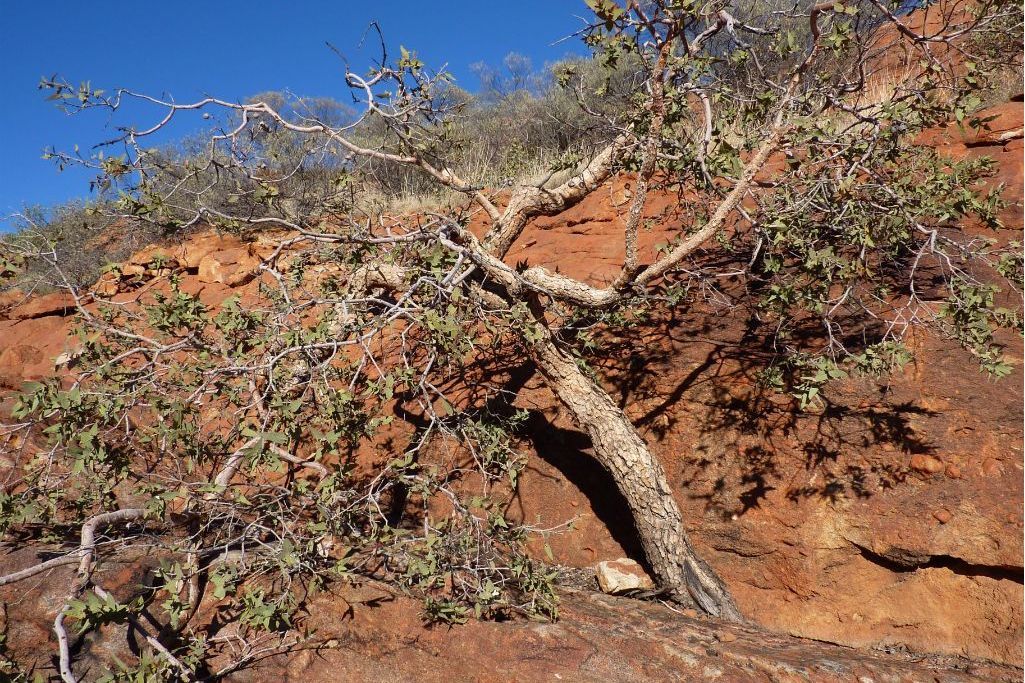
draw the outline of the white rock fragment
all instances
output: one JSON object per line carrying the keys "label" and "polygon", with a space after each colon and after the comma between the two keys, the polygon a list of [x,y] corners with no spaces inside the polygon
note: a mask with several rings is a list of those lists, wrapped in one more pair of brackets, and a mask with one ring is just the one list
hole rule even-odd
{"label": "white rock fragment", "polygon": [[652,590],[655,586],[653,581],[636,561],[626,558],[621,558],[615,560],[598,562],[596,568],[598,583],[602,591],[609,594],[618,594],[634,590]]}

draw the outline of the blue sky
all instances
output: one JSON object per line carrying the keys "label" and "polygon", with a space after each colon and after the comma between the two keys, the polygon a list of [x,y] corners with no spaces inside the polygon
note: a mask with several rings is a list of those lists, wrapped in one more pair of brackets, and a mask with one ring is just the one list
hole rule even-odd
{"label": "blue sky", "polygon": [[[498,65],[506,54],[514,51],[529,56],[536,66],[585,49],[577,39],[551,44],[578,29],[587,10],[582,0],[431,0],[294,0],[220,1],[176,0],[164,3],[118,0],[0,0],[0,90],[5,101],[0,110],[0,130],[4,136],[0,180],[0,217],[33,204],[49,205],[88,194],[88,175],[80,171],[59,172],[40,156],[47,146],[70,150],[76,143],[86,149],[109,133],[107,116],[97,111],[70,117],[60,112],[36,87],[41,76],[58,73],[75,83],[88,79],[95,88],[126,87],[155,94],[168,93],[180,102],[207,94],[235,100],[263,91],[288,89],[298,95],[346,97],[341,82],[341,62],[324,44],[327,40],[345,54],[354,68],[369,65],[376,52],[376,38],[361,51],[356,47],[371,21],[379,21],[389,46],[414,48],[429,67],[446,64],[462,87],[472,90],[478,85],[469,67],[478,60]],[[174,129],[177,138],[191,129],[186,125]]]}

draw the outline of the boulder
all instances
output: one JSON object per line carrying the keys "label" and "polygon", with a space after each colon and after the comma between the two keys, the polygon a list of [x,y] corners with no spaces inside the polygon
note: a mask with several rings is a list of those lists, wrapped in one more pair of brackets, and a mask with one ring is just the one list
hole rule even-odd
{"label": "boulder", "polygon": [[923,474],[931,475],[936,474],[944,470],[944,463],[937,458],[929,455],[915,454],[910,461],[910,468]]}
{"label": "boulder", "polygon": [[75,302],[73,297],[65,291],[58,291],[31,299],[10,311],[9,315],[10,319],[23,320],[55,315],[60,316],[72,314],[75,310]]}
{"label": "boulder", "polygon": [[253,279],[257,274],[260,260],[243,247],[239,247],[207,253],[198,263],[198,279],[205,283],[219,283],[234,287],[244,285]]}
{"label": "boulder", "polygon": [[96,283],[93,287],[92,292],[95,296],[102,298],[109,298],[115,296],[119,291],[119,278],[113,273],[108,272],[103,275]]}
{"label": "boulder", "polygon": [[653,581],[646,573],[639,563],[629,558],[621,558],[616,560],[599,562],[596,567],[597,579],[602,591],[609,594],[620,594],[636,590],[652,590],[655,586]]}

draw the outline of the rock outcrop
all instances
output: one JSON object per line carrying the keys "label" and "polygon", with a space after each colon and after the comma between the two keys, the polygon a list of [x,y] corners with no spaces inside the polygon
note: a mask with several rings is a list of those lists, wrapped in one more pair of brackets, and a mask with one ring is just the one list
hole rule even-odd
{"label": "rock outcrop", "polygon": [[[1023,622],[1023,490],[1021,338],[1006,338],[1015,373],[998,384],[985,379],[953,343],[917,337],[917,363],[885,384],[849,379],[833,391],[823,410],[798,416],[756,386],[751,355],[730,351],[745,333],[742,321],[698,309],[674,313],[612,339],[597,368],[667,470],[695,543],[733,591],[746,617],[768,631],[860,648],[857,652],[676,615],[665,607],[581,593],[568,595],[560,624],[471,624],[449,631],[422,628],[413,603],[389,596],[380,607],[322,596],[308,614],[339,646],[270,662],[248,674],[249,680],[312,680],[338,671],[338,680],[540,680],[694,680],[1013,680],[1021,677]],[[533,411],[524,447],[534,457],[521,478],[516,515],[545,527],[574,519],[571,530],[547,539],[556,561],[579,568],[625,556],[641,559],[623,502],[552,394],[528,375],[516,403]],[[180,244],[148,248],[96,284],[95,297],[128,304],[162,283],[169,267],[181,271],[182,288],[210,304],[256,292],[263,246],[216,235],[200,235]],[[622,264],[621,210],[630,180],[622,177],[560,216],[535,221],[514,244],[508,259],[544,265],[597,284],[609,280]],[[0,300],[0,390],[9,391],[54,372],[58,357],[73,358],[72,301],[62,294],[27,298],[13,293]],[[994,109],[984,131],[968,134],[955,128],[932,131],[921,139],[949,156],[992,156],[1008,200],[1001,239],[1022,238],[1022,107],[1020,99]],[[652,255],[676,206],[674,197],[657,196],[646,210],[657,226],[641,233],[642,254]],[[880,653],[907,650],[941,656],[929,660]],[[22,614],[43,589],[38,583],[21,601]],[[36,648],[51,636],[44,624],[35,637]]]}

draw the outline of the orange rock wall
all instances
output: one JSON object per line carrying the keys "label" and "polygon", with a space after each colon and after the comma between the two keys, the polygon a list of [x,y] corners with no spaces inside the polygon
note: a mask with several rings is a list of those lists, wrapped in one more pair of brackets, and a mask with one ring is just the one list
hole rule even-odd
{"label": "orange rock wall", "polygon": [[[885,385],[851,380],[836,388],[821,413],[797,416],[758,389],[752,378],[759,359],[735,351],[744,333],[743,322],[723,314],[697,311],[676,314],[615,338],[597,368],[666,467],[696,543],[733,590],[745,615],[771,630],[859,647],[896,648],[974,657],[1022,665],[1022,402],[1021,339],[1007,339],[1018,368],[999,384],[986,380],[958,347],[933,339],[921,339],[918,363]],[[574,520],[571,529],[548,540],[559,562],[582,566],[627,555],[641,559],[624,505],[552,394],[530,377],[516,402],[537,412],[522,446],[532,454],[511,514],[544,527]],[[622,206],[627,201],[629,178],[620,178],[567,212],[534,222],[514,244],[508,259],[544,265],[597,284],[609,281],[619,269],[622,257]],[[262,245],[202,234],[183,244],[148,249],[132,258],[118,278],[107,276],[97,284],[96,295],[127,303],[164,284],[151,266],[157,252],[186,269],[182,287],[209,304],[255,292]],[[55,358],[73,349],[69,299],[61,294],[26,298],[8,292],[0,302],[0,390],[54,373]],[[1017,101],[997,108],[986,132],[968,134],[954,127],[930,132],[923,140],[952,156],[987,155],[996,159],[1008,202],[1001,239],[1022,237],[1022,104]],[[655,196],[646,213],[664,217],[679,209],[670,196]],[[642,232],[642,258],[668,237],[663,228]]]}

